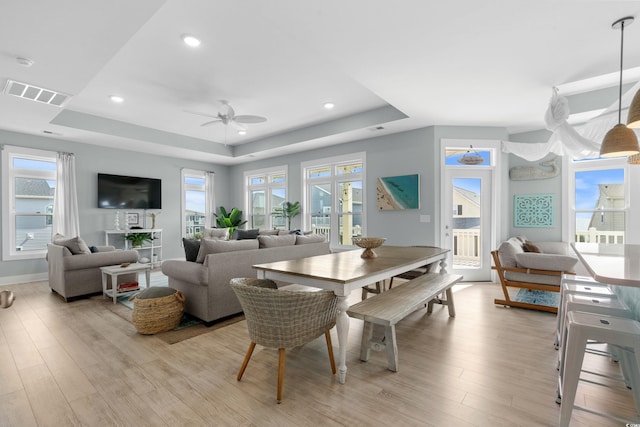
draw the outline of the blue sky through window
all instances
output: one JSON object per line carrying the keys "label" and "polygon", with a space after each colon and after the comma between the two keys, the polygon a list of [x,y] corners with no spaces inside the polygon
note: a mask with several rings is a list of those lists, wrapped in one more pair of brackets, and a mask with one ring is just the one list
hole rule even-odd
{"label": "blue sky through window", "polygon": [[589,210],[597,208],[596,204],[599,197],[599,184],[624,184],[624,169],[609,169],[607,170],[581,171],[575,173],[575,197],[577,210]]}

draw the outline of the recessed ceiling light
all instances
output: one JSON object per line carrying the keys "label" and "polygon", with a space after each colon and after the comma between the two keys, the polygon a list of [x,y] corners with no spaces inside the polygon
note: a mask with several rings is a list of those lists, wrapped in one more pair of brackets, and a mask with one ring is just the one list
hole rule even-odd
{"label": "recessed ceiling light", "polygon": [[239,130],[238,133],[240,135],[246,135],[247,133],[247,131],[245,130]]}
{"label": "recessed ceiling light", "polygon": [[184,43],[191,47],[198,47],[201,43],[201,41],[197,38],[191,35],[186,34],[181,36]]}
{"label": "recessed ceiling light", "polygon": [[124,100],[125,99],[120,96],[116,95],[111,95],[110,98],[111,101],[115,103],[122,103]]}
{"label": "recessed ceiling light", "polygon": [[334,108],[335,106],[335,104],[331,102],[327,102],[324,104],[324,108],[329,110]]}

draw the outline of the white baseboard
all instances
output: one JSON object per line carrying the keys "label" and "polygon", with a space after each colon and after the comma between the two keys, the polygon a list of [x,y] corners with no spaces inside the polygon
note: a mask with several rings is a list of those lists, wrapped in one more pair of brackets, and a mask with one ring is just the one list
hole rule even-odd
{"label": "white baseboard", "polygon": [[9,285],[27,283],[31,282],[46,281],[48,280],[48,272],[43,273],[27,274],[28,275],[10,276],[0,277],[0,285]]}

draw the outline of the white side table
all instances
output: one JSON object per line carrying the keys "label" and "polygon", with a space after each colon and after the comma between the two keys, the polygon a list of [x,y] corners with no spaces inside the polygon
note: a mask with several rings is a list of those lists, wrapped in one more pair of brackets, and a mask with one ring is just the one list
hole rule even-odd
{"label": "white side table", "polygon": [[[118,265],[100,267],[102,275],[102,283],[103,295],[113,298],[114,305],[117,301],[117,297],[121,295],[127,295],[138,291],[138,290],[118,292],[117,277],[120,275],[125,274],[136,273],[137,278],[139,272],[145,272],[146,284],[147,289],[150,285],[150,280],[151,264],[133,263],[125,267]],[[111,289],[107,289],[107,276],[111,276]]]}

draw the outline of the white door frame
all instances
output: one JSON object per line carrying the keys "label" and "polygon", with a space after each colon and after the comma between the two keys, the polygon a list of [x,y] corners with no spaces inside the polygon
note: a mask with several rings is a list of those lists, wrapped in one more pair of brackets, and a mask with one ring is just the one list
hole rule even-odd
{"label": "white door frame", "polygon": [[[501,219],[501,211],[498,203],[501,192],[500,173],[501,141],[495,140],[441,139],[440,144],[441,185],[440,240],[440,246],[451,250],[452,240],[447,234],[451,232],[450,226],[452,217],[451,207],[452,191],[450,184],[453,177],[473,177],[474,173],[479,178],[488,180],[490,186],[489,195],[482,195],[489,198],[484,207],[490,211],[488,215],[484,212],[481,216],[484,237],[481,252],[483,256],[482,261],[482,270],[453,270],[452,253],[448,255],[448,270],[460,274],[468,273],[464,280],[485,281],[492,281],[490,252],[496,245],[498,229]],[[447,149],[468,150],[471,145],[478,150],[491,150],[491,165],[467,167],[463,166],[445,166],[445,154]]]}

